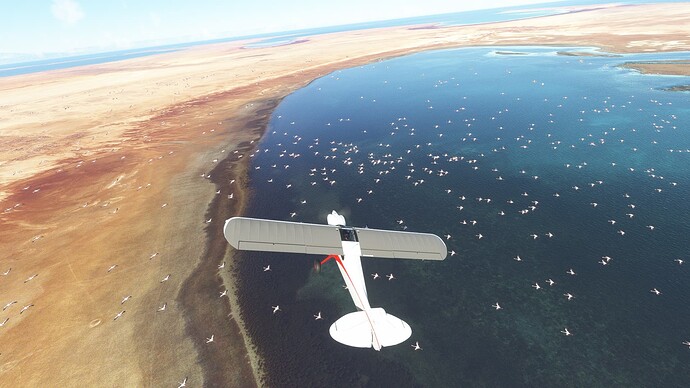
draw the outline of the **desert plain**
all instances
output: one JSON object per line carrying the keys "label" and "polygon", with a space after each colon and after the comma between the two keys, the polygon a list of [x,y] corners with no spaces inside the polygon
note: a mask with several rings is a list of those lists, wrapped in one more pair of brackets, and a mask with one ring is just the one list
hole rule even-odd
{"label": "desert plain", "polygon": [[[647,5],[601,5],[566,9],[564,14],[505,22],[463,26],[403,26],[308,36],[293,44],[250,48],[248,40],[194,46],[172,52],[107,63],[0,78],[0,276],[0,319],[0,386],[176,386],[186,379],[188,386],[260,386],[265,372],[242,317],[233,269],[233,252],[222,237],[223,220],[243,212],[252,195],[246,177],[251,156],[266,127],[272,111],[282,98],[313,80],[340,69],[427,50],[475,46],[511,46],[540,45],[596,48],[607,54],[690,50],[690,2]],[[690,75],[689,62],[628,64],[641,72]]]}

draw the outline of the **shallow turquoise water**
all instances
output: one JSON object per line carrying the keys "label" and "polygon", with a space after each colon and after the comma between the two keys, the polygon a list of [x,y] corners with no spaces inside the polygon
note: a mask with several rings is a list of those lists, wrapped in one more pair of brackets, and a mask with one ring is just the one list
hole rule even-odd
{"label": "shallow turquoise water", "polygon": [[[375,351],[347,348],[331,341],[327,327],[343,314],[355,310],[334,266],[317,276],[309,273],[312,257],[248,253],[241,264],[243,312],[257,337],[272,339],[258,345],[275,380],[288,384],[371,385],[387,384],[445,386],[687,386],[690,381],[690,349],[681,343],[690,340],[690,255],[688,251],[690,166],[690,101],[688,93],[663,91],[664,87],[688,83],[685,77],[649,76],[616,67],[625,61],[682,58],[688,54],[642,55],[619,57],[575,57],[556,55],[557,50],[581,51],[567,48],[515,47],[446,50],[412,55],[330,74],[285,98],[274,113],[267,132],[253,157],[251,216],[321,223],[333,208],[344,214],[351,225],[449,234],[448,248],[458,253],[441,263],[363,259],[365,273],[395,273],[397,281],[367,279],[370,302],[407,321],[414,331],[408,343]],[[285,314],[277,318],[271,314],[270,305],[280,303]],[[326,320],[315,322],[310,316],[322,310]],[[416,353],[408,346],[418,340],[424,350]],[[274,270],[266,274],[259,269],[269,262]],[[604,255],[612,258],[606,266],[600,263]],[[676,258],[689,260],[680,266]],[[560,332],[567,327],[572,337]],[[523,55],[501,55],[507,51]]]}

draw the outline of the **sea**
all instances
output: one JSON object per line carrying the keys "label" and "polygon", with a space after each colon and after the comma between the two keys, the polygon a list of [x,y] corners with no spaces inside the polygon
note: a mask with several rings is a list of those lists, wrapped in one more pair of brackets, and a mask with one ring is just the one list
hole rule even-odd
{"label": "sea", "polygon": [[[198,41],[183,41],[159,45],[144,44],[126,49],[114,50],[90,49],[75,53],[56,53],[26,54],[0,53],[0,77],[4,77],[106,63],[147,56],[173,52],[195,46],[243,40],[254,40],[244,47],[251,48],[269,47],[290,44],[312,36],[338,32],[388,27],[423,24],[439,26],[454,26],[506,21],[552,15],[567,12],[553,7],[595,5],[602,2],[595,0],[571,0],[566,3],[559,1],[537,4],[495,8],[385,20],[323,27],[309,28],[283,32],[275,32],[238,36],[234,36]],[[626,0],[617,2],[617,4],[634,4],[683,2],[683,0]]]}
{"label": "sea", "polygon": [[[311,270],[316,256],[243,252],[237,262],[242,317],[262,358],[268,386],[583,387],[690,387],[690,321],[690,100],[688,92],[670,90],[690,83],[687,77],[647,75],[620,66],[628,62],[688,59],[688,53],[609,55],[593,48],[527,47],[478,47],[424,52],[333,72],[284,98],[274,111],[264,135],[250,156],[248,216],[325,224],[327,214],[336,209],[353,226],[435,233],[443,238],[450,252],[445,261],[362,259],[370,303],[406,321],[413,330],[409,341],[377,351],[343,346],[329,338],[328,327],[342,315],[356,311],[334,263],[327,263],[318,275]],[[470,24],[546,15],[536,8],[531,14],[509,12],[513,8],[253,36],[259,46],[285,44],[317,33],[421,23],[448,25]],[[108,62],[177,50],[218,40],[0,65],[0,77]]]}
{"label": "sea", "polygon": [[[432,387],[637,386],[688,387],[690,378],[690,318],[690,202],[690,101],[688,93],[668,89],[689,83],[688,77],[647,75],[620,66],[626,62],[685,59],[689,53],[613,55],[585,47],[477,47],[425,52],[334,72],[285,97],[272,114],[266,133],[250,157],[251,201],[247,216],[323,224],[332,209],[344,214],[350,226],[435,233],[444,239],[450,255],[442,262],[363,258],[369,302],[406,321],[414,331],[409,341],[379,351],[346,347],[330,339],[327,328],[342,315],[356,310],[334,263],[327,263],[319,274],[312,271],[312,261],[321,257],[253,252],[243,254],[239,267],[242,314],[252,332],[273,386],[428,386]],[[283,310],[274,315],[272,305]],[[313,319],[320,311],[324,320]],[[417,341],[423,350],[412,349]]]}

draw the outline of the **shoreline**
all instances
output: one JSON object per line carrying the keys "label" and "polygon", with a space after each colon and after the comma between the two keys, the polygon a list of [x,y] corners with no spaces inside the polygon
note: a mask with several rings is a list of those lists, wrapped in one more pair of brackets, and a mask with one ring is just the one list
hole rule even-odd
{"label": "shoreline", "polygon": [[[236,286],[236,262],[232,251],[225,240],[223,233],[224,220],[244,213],[247,204],[249,187],[246,182],[249,157],[229,156],[223,160],[208,174],[210,179],[221,192],[227,188],[226,182],[234,180],[233,198],[228,198],[227,194],[216,195],[209,205],[205,217],[219,219],[206,229],[206,250],[203,256],[207,259],[201,262],[187,279],[178,297],[187,311],[196,311],[186,314],[188,333],[197,340],[197,348],[203,348],[203,333],[195,327],[203,325],[206,330],[237,333],[228,343],[219,348],[215,348],[213,354],[201,359],[206,384],[212,386],[230,385],[235,386],[260,386],[264,378],[260,366],[261,362],[239,312],[240,306]],[[256,117],[249,117],[247,122],[242,125],[245,129],[250,129],[256,140],[260,139],[268,122],[271,113],[280,101],[269,100],[256,103]],[[208,293],[209,298],[216,297],[215,292],[222,289],[227,289],[228,303],[223,303],[222,311],[213,313],[209,310],[193,307],[200,301],[199,295]],[[250,155],[255,148],[256,141],[239,143],[235,149],[243,156]],[[240,371],[227,369],[222,366],[228,364],[240,365],[246,362],[251,367]],[[214,271],[222,262],[227,269],[214,276]]]}
{"label": "shoreline", "polygon": [[[333,71],[423,51],[479,45],[509,46],[530,45],[595,46],[610,52],[690,50],[690,42],[666,44],[661,38],[614,36],[600,31],[599,18],[588,22],[589,11],[491,24],[413,30],[410,26],[326,34],[296,45],[242,49],[243,41],[193,47],[177,52],[106,64],[0,79],[0,90],[12,93],[0,100],[0,111],[12,119],[0,126],[5,164],[0,164],[0,199],[3,236],[10,236],[0,246],[6,253],[2,261],[17,275],[0,284],[0,293],[37,306],[31,314],[10,316],[9,325],[0,332],[3,342],[17,345],[0,354],[0,376],[27,385],[74,382],[127,385],[162,385],[190,376],[190,382],[223,385],[261,384],[264,380],[261,359],[242,320],[233,255],[222,234],[223,219],[243,212],[250,197],[246,174],[250,158],[237,159],[232,152],[247,156],[264,133],[271,112],[286,95]],[[648,18],[650,5],[593,11],[607,23],[631,24],[627,11]],[[559,31],[564,19],[595,26],[592,32]],[[690,9],[690,5],[650,6],[667,16]],[[111,371],[108,365],[88,365],[106,355],[123,366],[120,371]],[[228,179],[236,179],[235,202],[227,200]],[[232,296],[227,303],[216,294],[223,283]],[[83,350],[60,362],[54,362],[76,345]],[[130,291],[135,298],[122,308],[120,298]],[[170,311],[156,313],[155,308],[167,299]],[[36,272],[37,280],[24,287],[21,280]],[[128,313],[115,323],[112,316],[125,307]],[[228,271],[218,274],[215,266],[224,260]],[[36,335],[35,344],[21,340],[26,335]],[[158,283],[169,272],[174,283]],[[203,340],[214,333],[217,343],[207,344]],[[113,263],[119,266],[111,275],[105,271]],[[67,374],[64,365],[81,365]],[[210,168],[210,180],[198,177]],[[53,344],[48,350],[39,346],[42,341]],[[34,93],[45,93],[43,99],[35,101]],[[148,259],[154,250],[161,255]],[[604,18],[611,12],[618,18]]]}
{"label": "shoreline", "polygon": [[621,67],[636,70],[642,74],[665,75],[690,76],[690,61],[686,60],[673,60],[665,61],[639,61],[627,62],[620,65]]}

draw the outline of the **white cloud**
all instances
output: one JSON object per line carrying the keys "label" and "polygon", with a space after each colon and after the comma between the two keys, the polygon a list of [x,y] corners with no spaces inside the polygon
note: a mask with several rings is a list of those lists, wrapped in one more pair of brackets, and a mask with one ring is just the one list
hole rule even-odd
{"label": "white cloud", "polygon": [[73,24],[82,19],[85,15],[81,8],[79,4],[73,0],[53,0],[51,8],[54,17],[60,21],[67,24]]}

